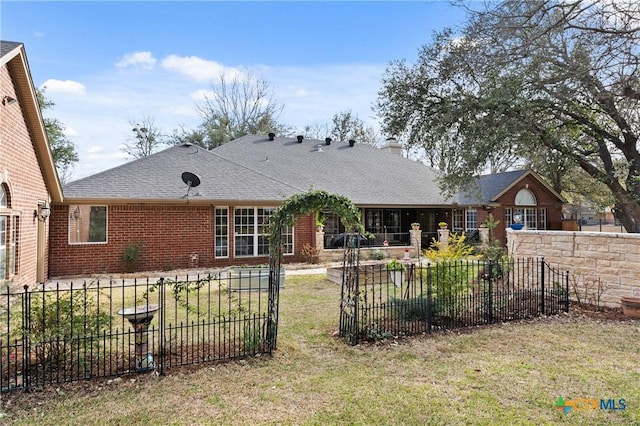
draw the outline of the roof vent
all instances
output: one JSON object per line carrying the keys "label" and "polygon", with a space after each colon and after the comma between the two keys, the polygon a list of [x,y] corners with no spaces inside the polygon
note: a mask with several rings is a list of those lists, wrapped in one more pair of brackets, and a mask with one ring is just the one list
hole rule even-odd
{"label": "roof vent", "polygon": [[268,134],[269,140],[270,141],[274,141],[275,135],[276,134],[272,132]]}
{"label": "roof vent", "polygon": [[328,137],[326,138],[325,139],[325,143],[326,145],[330,145],[332,140],[332,139]]}
{"label": "roof vent", "polygon": [[323,152],[322,147],[321,143],[320,145],[319,143],[317,146],[317,152]]}
{"label": "roof vent", "polygon": [[302,142],[304,138],[304,136],[300,135],[298,135],[297,138],[298,143],[302,143]]}
{"label": "roof vent", "polygon": [[355,145],[356,141],[352,139],[347,142],[349,142],[349,146],[352,147]]}

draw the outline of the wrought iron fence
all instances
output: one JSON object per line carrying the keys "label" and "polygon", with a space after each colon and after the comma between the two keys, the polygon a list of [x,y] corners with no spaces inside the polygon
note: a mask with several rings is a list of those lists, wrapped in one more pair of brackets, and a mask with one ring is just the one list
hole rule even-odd
{"label": "wrought iron fence", "polygon": [[[268,353],[272,350],[266,339],[269,270],[225,270],[213,275],[188,277],[178,279],[103,281],[48,285],[31,288],[25,287],[21,292],[9,292],[0,295],[0,391],[40,387],[45,385],[121,375],[155,369],[161,374],[168,368]],[[285,285],[282,277],[279,285]]]}
{"label": "wrought iron fence", "polygon": [[343,286],[340,334],[356,344],[360,341],[395,336],[429,333],[435,330],[450,329],[508,321],[569,311],[569,272],[553,269],[544,259],[520,259],[500,261],[455,261],[421,265],[406,263],[402,271],[387,271],[385,265],[360,265],[351,272],[352,280],[345,280]]}

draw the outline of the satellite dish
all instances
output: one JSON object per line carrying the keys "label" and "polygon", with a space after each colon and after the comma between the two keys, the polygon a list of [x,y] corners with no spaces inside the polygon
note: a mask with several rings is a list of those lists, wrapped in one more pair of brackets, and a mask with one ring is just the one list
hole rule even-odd
{"label": "satellite dish", "polygon": [[[183,182],[187,185],[188,189],[187,190],[187,194],[182,198],[188,198],[189,196],[190,189],[199,186],[201,182],[199,177],[195,174],[190,172],[183,172],[182,174],[182,178]],[[197,195],[195,196],[199,195],[201,194],[195,194]]]}
{"label": "satellite dish", "polygon": [[190,172],[183,172],[182,175],[182,179],[185,184],[190,188],[199,186],[201,182],[199,177],[195,174]]}

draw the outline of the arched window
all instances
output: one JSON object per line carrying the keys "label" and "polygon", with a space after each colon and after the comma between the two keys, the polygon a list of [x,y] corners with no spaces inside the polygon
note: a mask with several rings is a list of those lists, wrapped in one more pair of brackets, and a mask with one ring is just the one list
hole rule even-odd
{"label": "arched window", "polygon": [[[8,225],[9,227],[9,215],[5,214],[0,214],[0,280],[8,278],[8,268],[7,268],[9,259],[7,255],[8,254],[9,232]],[[8,208],[9,199],[8,188],[3,182],[0,186],[0,209],[4,209]]]}
{"label": "arched window", "polygon": [[545,229],[546,225],[546,210],[540,208],[540,228],[538,225],[538,217],[537,200],[535,194],[529,189],[524,188],[519,190],[515,197],[514,203],[516,207],[512,209],[507,207],[505,210],[505,216],[507,227],[514,223],[522,223],[525,229]]}
{"label": "arched window", "polygon": [[8,191],[5,184],[1,184],[0,187],[0,208],[7,208],[8,206],[8,201],[9,197],[8,195]]}
{"label": "arched window", "polygon": [[522,189],[516,194],[515,201],[515,206],[536,206],[537,204],[536,198],[534,194],[530,190],[526,189]]}

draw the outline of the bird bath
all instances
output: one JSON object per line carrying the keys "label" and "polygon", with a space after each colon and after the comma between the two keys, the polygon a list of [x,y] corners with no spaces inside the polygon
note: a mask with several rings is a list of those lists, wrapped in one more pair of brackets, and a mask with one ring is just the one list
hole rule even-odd
{"label": "bird bath", "polygon": [[148,327],[155,314],[161,307],[157,304],[149,304],[128,308],[124,308],[117,313],[127,319],[133,327],[135,331],[135,343],[136,371],[140,372],[154,369],[155,367],[152,354],[148,350]]}

